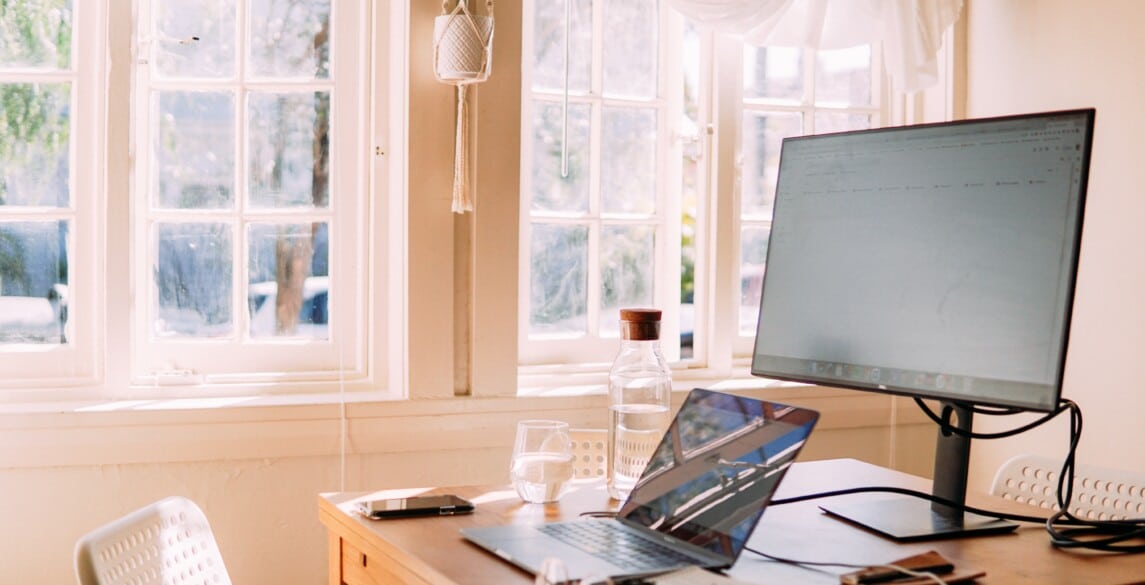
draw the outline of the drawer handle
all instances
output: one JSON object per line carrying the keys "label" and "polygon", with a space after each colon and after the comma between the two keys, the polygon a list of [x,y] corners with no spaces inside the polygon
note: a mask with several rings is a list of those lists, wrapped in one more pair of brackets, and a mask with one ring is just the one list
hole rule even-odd
{"label": "drawer handle", "polygon": [[367,556],[363,553],[361,553],[361,563],[362,567],[367,567]]}

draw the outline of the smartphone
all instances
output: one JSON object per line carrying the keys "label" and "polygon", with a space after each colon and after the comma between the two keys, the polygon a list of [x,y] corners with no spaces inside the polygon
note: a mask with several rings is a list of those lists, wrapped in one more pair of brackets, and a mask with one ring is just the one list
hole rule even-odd
{"label": "smartphone", "polygon": [[422,516],[434,516],[451,515],[472,513],[474,509],[472,502],[451,494],[444,495],[433,495],[363,501],[358,504],[359,512],[366,517],[374,519],[383,519]]}

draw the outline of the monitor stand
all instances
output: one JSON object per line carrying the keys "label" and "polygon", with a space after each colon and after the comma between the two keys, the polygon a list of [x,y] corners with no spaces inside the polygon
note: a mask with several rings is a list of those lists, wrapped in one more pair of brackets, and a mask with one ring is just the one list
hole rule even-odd
{"label": "monitor stand", "polygon": [[884,500],[832,504],[821,506],[822,510],[835,517],[847,521],[899,542],[910,542],[993,534],[1008,533],[1017,528],[1017,524],[992,517],[965,512],[960,516],[933,509],[931,501],[904,497]]}
{"label": "monitor stand", "polygon": [[[822,510],[833,516],[861,526],[886,537],[900,542],[919,541],[992,534],[1008,533],[1016,529],[1018,524],[996,518],[963,511],[924,499],[907,496],[896,496],[890,499],[831,502],[821,506]],[[953,502],[964,503],[969,469],[970,438],[953,432],[948,428],[940,428],[937,437],[933,489],[933,495]],[[967,405],[942,402],[943,419],[948,425],[968,433],[972,425],[972,409]]]}

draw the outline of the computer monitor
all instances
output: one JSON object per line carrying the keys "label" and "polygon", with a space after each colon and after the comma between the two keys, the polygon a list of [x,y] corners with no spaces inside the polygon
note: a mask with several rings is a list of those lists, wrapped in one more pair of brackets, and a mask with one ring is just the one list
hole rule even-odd
{"label": "computer monitor", "polygon": [[[952,416],[950,426],[969,431],[974,406],[986,405],[1044,412],[1054,410],[1060,399],[1078,258],[1095,110],[1084,109],[786,138],[783,143],[751,373],[757,376],[938,400]],[[829,512],[900,540],[1011,530],[1013,525],[913,498],[888,501],[827,504]],[[965,497],[971,440],[944,427],[939,433],[934,474],[934,495],[961,503]]]}

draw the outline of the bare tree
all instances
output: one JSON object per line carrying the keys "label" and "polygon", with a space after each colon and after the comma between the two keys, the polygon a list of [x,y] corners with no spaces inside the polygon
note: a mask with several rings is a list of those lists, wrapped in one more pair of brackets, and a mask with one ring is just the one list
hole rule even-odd
{"label": "bare tree", "polygon": [[[309,234],[292,234],[281,228],[275,243],[276,256],[275,277],[277,288],[275,313],[277,334],[292,334],[297,327],[304,296],[304,283],[311,273],[315,238],[320,224],[314,223]],[[311,199],[314,207],[327,206],[329,197],[329,126],[330,104],[329,95],[317,92],[314,96],[313,158],[311,186]],[[329,45],[329,16],[322,21],[320,30],[314,34],[311,46],[320,63],[325,63]],[[280,132],[274,146],[276,163],[272,181],[281,184],[286,132]],[[286,12],[300,8],[297,3],[292,2]]]}

